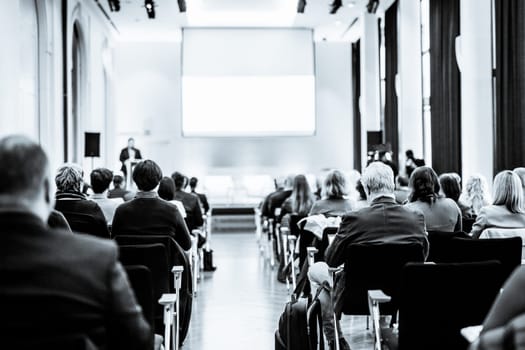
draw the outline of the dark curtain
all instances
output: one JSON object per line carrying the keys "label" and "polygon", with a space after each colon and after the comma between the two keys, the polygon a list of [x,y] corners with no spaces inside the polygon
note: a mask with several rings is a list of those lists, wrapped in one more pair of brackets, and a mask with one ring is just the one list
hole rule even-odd
{"label": "dark curtain", "polygon": [[398,6],[396,0],[385,13],[385,103],[384,120],[385,142],[391,144],[393,155],[393,161],[397,166],[399,163],[399,145],[398,122],[398,102],[395,89],[395,79],[398,72],[398,64],[397,15],[397,10]]}
{"label": "dark curtain", "polygon": [[456,60],[455,39],[460,33],[460,17],[459,0],[430,0],[430,47],[431,93],[430,103],[431,109],[432,164],[435,171],[439,174],[446,172],[456,172],[461,174],[461,116],[460,75]]}
{"label": "dark curtain", "polygon": [[512,169],[519,166],[525,166],[525,39],[525,0],[499,0],[495,2],[496,54],[496,112],[494,124],[494,169],[495,173],[505,169]]}
{"label": "dark curtain", "polygon": [[354,169],[361,171],[361,123],[361,116],[359,108],[359,98],[361,94],[360,60],[360,39],[357,42],[352,44],[352,88],[353,114],[354,158]]}

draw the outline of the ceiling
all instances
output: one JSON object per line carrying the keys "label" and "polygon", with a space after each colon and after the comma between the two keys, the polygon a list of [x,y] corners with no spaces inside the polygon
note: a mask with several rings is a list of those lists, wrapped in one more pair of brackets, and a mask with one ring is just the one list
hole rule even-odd
{"label": "ceiling", "polygon": [[[285,27],[313,28],[315,40],[342,41],[350,25],[364,12],[368,0],[343,0],[343,5],[334,16],[330,14],[330,5],[333,0],[308,0],[304,14],[297,13],[297,0],[186,0],[187,12],[180,13],[176,0],[155,0],[156,19],[148,19],[144,5],[144,0],[121,0],[121,10],[117,12],[110,12],[107,0],[98,0],[115,25],[122,40],[180,40],[180,29],[187,27],[256,27],[260,28]],[[395,0],[383,0],[380,6],[389,3]]]}

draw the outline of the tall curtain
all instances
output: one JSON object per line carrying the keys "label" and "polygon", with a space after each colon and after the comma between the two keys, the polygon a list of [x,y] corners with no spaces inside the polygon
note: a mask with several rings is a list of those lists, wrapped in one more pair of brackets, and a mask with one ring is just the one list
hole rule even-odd
{"label": "tall curtain", "polygon": [[505,169],[512,169],[519,166],[525,166],[525,0],[497,0],[495,4],[496,56],[496,109],[494,135],[494,167],[495,173]]}
{"label": "tall curtain", "polygon": [[361,93],[360,61],[360,39],[357,42],[352,44],[352,85],[353,117],[354,124],[353,122],[354,156],[354,169],[361,171],[361,156],[361,117],[359,105],[359,100]]}
{"label": "tall curtain", "polygon": [[460,0],[430,0],[429,6],[430,12],[430,48],[431,94],[430,100],[431,114],[432,160],[433,167],[438,174],[445,172],[456,172],[461,174],[461,104],[460,73],[456,62],[455,41],[460,31]]}
{"label": "tall curtain", "polygon": [[398,5],[396,0],[385,13],[385,103],[384,120],[385,142],[391,144],[393,155],[393,162],[399,166],[399,145],[398,122],[398,102],[395,87],[395,79],[398,72],[398,43],[397,36],[398,32],[397,13]]}

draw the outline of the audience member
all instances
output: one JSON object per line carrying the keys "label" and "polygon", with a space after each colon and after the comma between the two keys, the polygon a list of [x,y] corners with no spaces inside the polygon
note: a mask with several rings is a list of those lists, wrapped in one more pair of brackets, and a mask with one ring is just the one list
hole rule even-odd
{"label": "audience member", "polygon": [[409,182],[408,178],[402,175],[398,175],[396,178],[396,188],[394,192],[395,197],[398,204],[405,204],[408,202],[408,198],[410,194]]}
{"label": "audience member", "polygon": [[203,214],[207,214],[210,208],[208,203],[207,196],[203,193],[198,193],[196,192],[196,188],[198,183],[198,179],[196,177],[192,177],[189,182],[189,184],[191,189],[191,193],[192,193],[198,196],[202,205],[203,213]]}
{"label": "audience member", "polygon": [[322,199],[315,202],[314,203],[310,211],[309,215],[313,215],[322,214],[326,216],[341,216],[353,210],[355,205],[351,199],[345,198],[348,193],[346,186],[346,180],[344,175],[338,170],[332,170],[327,174],[323,184]]}
{"label": "audience member", "polygon": [[412,150],[407,150],[405,153],[406,156],[405,167],[406,176],[410,179],[412,172],[419,166],[415,163],[417,162],[416,158],[415,158]]}
{"label": "audience member", "polygon": [[121,198],[125,201],[129,201],[129,200],[133,199],[134,195],[135,195],[132,191],[128,191],[123,187],[124,185],[124,178],[120,175],[115,175],[113,178],[113,184],[114,188],[108,191],[108,198],[112,199],[115,198]]}
{"label": "audience member", "polygon": [[107,195],[110,183],[111,183],[113,176],[112,172],[108,169],[104,168],[97,168],[92,171],[90,175],[90,179],[92,188],[94,193],[90,199],[98,204],[102,211],[105,217],[108,224],[112,223],[114,214],[117,206],[123,202],[123,199],[119,198],[113,199],[109,199]]}
{"label": "audience member", "polygon": [[65,164],[59,168],[55,180],[57,188],[55,208],[63,214],[74,232],[85,233],[100,237],[106,238],[110,237],[106,219],[101,209],[97,203],[86,199],[86,197],[81,191],[83,183],[83,172],[79,165],[75,164]]}
{"label": "audience member", "polygon": [[496,299],[483,324],[483,327],[479,339],[471,345],[470,350],[485,350],[489,349],[494,350],[525,349],[525,300],[523,297],[523,291],[525,288],[525,267],[522,266],[517,268],[505,283],[501,292]]}
{"label": "audience member", "polygon": [[472,228],[471,235],[475,238],[479,238],[484,229],[491,228],[512,229],[525,228],[525,213],[524,200],[521,182],[519,176],[509,170],[504,170],[496,175],[493,185],[493,205],[486,206],[481,209]]}
{"label": "audience member", "polygon": [[172,236],[185,251],[191,248],[191,241],[188,229],[181,215],[176,206],[160,198],[155,190],[159,184],[162,178],[162,172],[159,166],[154,162],[150,160],[144,160],[137,164],[132,172],[133,180],[136,184],[139,190],[133,200],[121,204],[117,209],[114,217],[112,229],[114,235],[161,235],[166,234]]}
{"label": "audience member", "polygon": [[463,217],[471,217],[471,210],[469,206],[465,204],[460,200],[461,192],[461,186],[459,181],[458,183],[458,178],[457,174],[451,173],[444,173],[439,176],[439,181],[441,189],[442,194],[447,198],[451,199],[457,204],[461,211]]}
{"label": "audience member", "polygon": [[420,212],[424,215],[426,227],[427,231],[454,232],[458,232],[462,230],[462,220],[461,211],[457,204],[451,199],[439,196],[440,186],[437,175],[433,169],[427,166],[419,167],[414,170],[410,179],[410,183],[411,193],[409,197],[409,202],[405,205],[407,209]]}
{"label": "audience member", "polygon": [[[99,349],[151,349],[153,345],[153,335],[136,301],[123,268],[117,259],[118,253],[114,242],[85,235],[73,235],[60,230],[52,230],[45,224],[53,207],[52,183],[47,156],[39,145],[24,137],[10,136],[0,140],[0,240],[0,297],[1,322],[0,343],[4,348],[18,348],[47,339],[84,334]],[[70,167],[60,169],[61,185],[66,181],[79,192],[80,186],[70,183],[66,179],[72,180],[66,173],[76,170]]]}
{"label": "audience member", "polygon": [[365,190],[362,184],[361,180],[357,180],[356,189],[356,190],[358,194],[358,198],[353,208],[354,210],[358,210],[369,206],[368,200],[367,199]]}
{"label": "audience member", "polygon": [[488,191],[487,184],[486,180],[484,176],[479,174],[476,174],[469,177],[466,182],[465,187],[464,193],[460,197],[460,201],[464,202],[469,208],[469,213],[471,217],[476,217],[479,213],[482,207],[489,205],[491,202],[491,197]]}
{"label": "audience member", "polygon": [[379,161],[380,161],[389,166],[392,169],[395,179],[398,175],[399,171],[397,165],[393,162],[392,157],[392,152],[388,151],[381,151],[383,152],[379,152]]}
{"label": "audience member", "polygon": [[182,202],[174,199],[175,190],[175,186],[174,182],[172,178],[167,176],[162,178],[159,184],[158,193],[159,197],[175,205],[181,214],[181,215],[184,218],[188,217]]}
{"label": "audience member", "polygon": [[270,218],[274,218],[279,221],[280,216],[275,217],[276,209],[281,208],[285,200],[291,196],[294,179],[294,175],[288,175],[285,179],[279,178],[278,190],[268,196],[267,207],[267,212]]}
{"label": "audience member", "polygon": [[525,197],[525,167],[518,167],[513,170],[519,177],[521,181],[523,191]]}
{"label": "audience member", "polygon": [[[366,192],[370,207],[349,213],[343,217],[339,230],[334,239],[325,252],[326,263],[333,268],[345,263],[345,249],[352,244],[369,244],[396,243],[420,243],[425,252],[425,256],[428,252],[428,242],[425,230],[424,216],[420,213],[412,211],[396,203],[394,195],[394,177],[391,168],[381,162],[373,162],[364,171],[361,180]],[[340,318],[344,292],[345,283],[344,276],[337,282],[333,296],[335,312]]]}
{"label": "audience member", "polygon": [[203,219],[203,215],[201,209],[201,204],[198,196],[194,194],[185,192],[184,189],[186,181],[186,177],[182,174],[178,172],[174,172],[171,176],[174,182],[175,186],[175,190],[174,199],[182,202],[184,206],[187,215],[186,222],[190,232],[203,226],[204,222]]}
{"label": "audience member", "polygon": [[283,203],[281,207],[281,225],[285,227],[289,227],[289,218],[292,213],[301,216],[307,216],[314,202],[314,197],[312,193],[306,177],[301,174],[294,177],[292,193]]}

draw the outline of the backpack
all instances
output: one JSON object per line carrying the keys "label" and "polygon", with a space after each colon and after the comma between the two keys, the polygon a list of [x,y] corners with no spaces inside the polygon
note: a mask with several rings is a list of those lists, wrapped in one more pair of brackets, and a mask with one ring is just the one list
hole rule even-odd
{"label": "backpack", "polygon": [[318,299],[320,293],[324,290],[331,290],[326,281],[317,291],[314,299],[306,298],[296,298],[292,295],[291,301],[286,304],[285,309],[280,318],[278,328],[275,333],[275,350],[316,350],[319,340],[319,349],[324,350],[324,344],[322,326],[322,322],[321,305]]}

